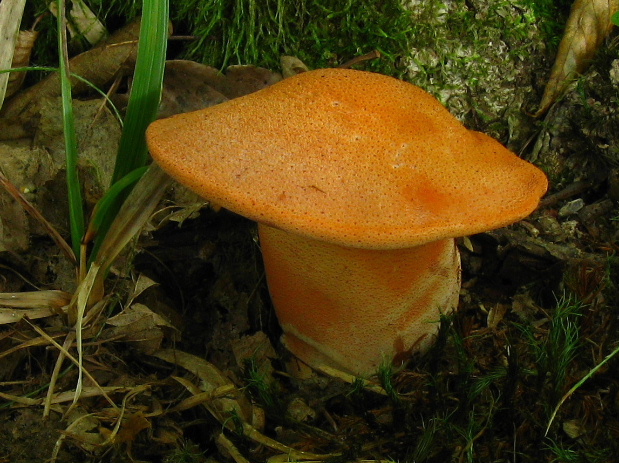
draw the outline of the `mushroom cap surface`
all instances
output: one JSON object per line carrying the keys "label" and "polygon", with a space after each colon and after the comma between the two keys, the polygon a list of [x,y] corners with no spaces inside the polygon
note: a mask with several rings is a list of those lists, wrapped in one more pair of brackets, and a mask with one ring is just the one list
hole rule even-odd
{"label": "mushroom cap surface", "polygon": [[533,211],[547,188],[547,179],[542,171],[520,158],[487,135],[467,129],[432,96],[420,88],[397,79],[369,72],[338,69],[322,69],[302,73],[259,91],[209,108],[156,121],[148,128],[147,139],[153,157],[170,175],[202,196],[230,210],[264,224],[317,239],[359,248],[386,249],[414,246],[439,239],[467,235],[501,227],[525,217]]}

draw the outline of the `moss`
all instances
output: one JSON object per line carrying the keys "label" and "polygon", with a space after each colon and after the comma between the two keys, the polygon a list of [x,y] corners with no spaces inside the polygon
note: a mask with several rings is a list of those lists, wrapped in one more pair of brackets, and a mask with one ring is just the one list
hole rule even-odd
{"label": "moss", "polygon": [[[470,125],[484,130],[498,117],[505,121],[504,112],[510,105],[522,105],[525,98],[522,90],[530,89],[530,80],[531,67],[540,64],[531,62],[534,55],[539,62],[539,56],[545,48],[545,38],[538,28],[542,20],[527,4],[529,0],[462,1],[452,2],[433,0],[431,9],[426,2],[414,1],[410,7],[417,29],[412,39],[409,63],[409,79],[432,93],[456,115]],[[504,136],[507,128],[506,124],[494,128],[493,135]]]}
{"label": "moss", "polygon": [[[522,65],[544,50],[550,36],[558,41],[564,15],[569,8],[554,0],[423,0],[409,0],[403,7],[399,0],[171,0],[171,18],[177,34],[195,36],[194,41],[172,42],[171,49],[175,57],[180,56],[222,68],[232,64],[254,64],[278,70],[281,55],[296,55],[312,68],[337,66],[355,57],[377,50],[383,55],[382,59],[364,63],[365,69],[405,78],[433,93],[456,115],[473,128],[489,131],[496,137],[505,138],[508,128],[504,111],[510,105],[521,105],[525,97],[514,89],[531,88],[522,72],[530,74],[530,66]],[[140,12],[141,1],[91,0],[88,4],[109,29],[116,29]],[[37,63],[53,65],[56,61],[54,25],[44,27],[51,33],[41,38]],[[31,17],[46,10],[43,0],[32,0]]]}
{"label": "moss", "polygon": [[562,37],[565,25],[573,0],[520,0],[522,4],[532,11],[534,15],[539,19],[540,27],[546,40],[553,48],[557,48]]}
{"label": "moss", "polygon": [[177,5],[172,19],[188,32],[199,38],[187,48],[185,57],[220,67],[232,64],[255,64],[271,68],[278,68],[280,55],[295,55],[314,68],[336,66],[356,56],[377,50],[383,54],[384,59],[369,65],[371,69],[394,75],[403,72],[402,59],[406,54],[411,25],[408,15],[398,0],[348,0],[344,2],[337,0],[298,1],[282,0],[187,0]]}

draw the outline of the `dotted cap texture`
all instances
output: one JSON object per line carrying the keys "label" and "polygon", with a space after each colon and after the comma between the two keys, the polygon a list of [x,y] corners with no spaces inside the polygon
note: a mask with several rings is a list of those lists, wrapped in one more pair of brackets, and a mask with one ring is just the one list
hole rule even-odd
{"label": "dotted cap texture", "polygon": [[299,74],[260,91],[209,108],[156,121],[148,128],[147,139],[153,157],[170,175],[202,196],[239,214],[274,227],[346,246],[374,249],[386,249],[413,246],[439,239],[466,235],[501,227],[525,217],[533,211],[547,188],[547,179],[542,171],[518,157],[489,136],[467,129],[433,97],[418,87],[393,78],[369,72],[335,69],[323,69]]}

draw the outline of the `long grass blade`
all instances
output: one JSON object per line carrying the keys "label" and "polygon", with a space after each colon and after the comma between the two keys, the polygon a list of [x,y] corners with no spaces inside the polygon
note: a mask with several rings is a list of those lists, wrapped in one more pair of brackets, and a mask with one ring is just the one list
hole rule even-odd
{"label": "long grass blade", "polygon": [[72,248],[75,255],[80,256],[80,247],[85,225],[82,195],[78,171],[78,148],[72,102],[72,97],[68,59],[65,13],[65,0],[58,0],[58,9],[57,22],[60,77],[61,85],[63,124],[65,143],[67,180]]}
{"label": "long grass blade", "polygon": [[[128,105],[112,180],[114,184],[148,163],[149,157],[145,137],[146,128],[156,117],[161,98],[169,25],[169,0],[159,0],[155,1],[144,1],[135,73]],[[98,235],[95,240],[92,258],[96,258],[99,249],[114,218],[131,189],[130,187],[125,189],[112,201],[108,202],[100,213],[103,220],[97,225]]]}
{"label": "long grass blade", "polygon": [[144,135],[147,127],[155,118],[159,107],[165,62],[169,24],[169,7],[168,0],[144,1],[137,60],[131,92],[127,110],[112,182],[116,182],[132,171],[147,164],[149,157]]}
{"label": "long grass blade", "polygon": [[549,430],[553,423],[559,410],[565,401],[569,399],[573,394],[601,368],[614,357],[619,353],[619,347],[617,347],[609,354],[597,365],[593,368],[580,380],[562,397],[557,405],[554,410],[549,420],[548,424],[546,428],[545,435],[548,435]]}

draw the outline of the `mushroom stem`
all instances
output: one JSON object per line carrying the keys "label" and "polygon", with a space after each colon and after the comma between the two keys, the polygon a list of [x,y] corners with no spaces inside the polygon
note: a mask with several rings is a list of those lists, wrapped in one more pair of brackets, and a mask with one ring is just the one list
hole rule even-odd
{"label": "mushroom stem", "polygon": [[287,232],[259,223],[260,239],[270,293],[283,331],[283,342],[292,353],[311,366],[325,365],[358,375],[365,376],[375,373],[382,362],[390,362],[396,355],[415,349],[423,349],[429,346],[439,324],[440,314],[449,312],[457,306],[460,286],[460,259],[453,239],[444,239],[409,248],[381,250],[345,247]]}

